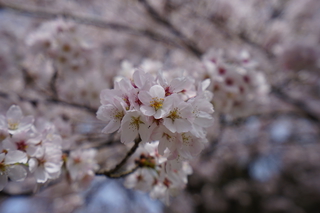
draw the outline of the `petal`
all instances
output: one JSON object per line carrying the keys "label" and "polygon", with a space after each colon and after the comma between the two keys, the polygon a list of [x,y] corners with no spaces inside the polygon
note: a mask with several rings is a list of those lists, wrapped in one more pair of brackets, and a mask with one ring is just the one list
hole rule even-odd
{"label": "petal", "polygon": [[38,183],[43,183],[47,181],[48,177],[47,173],[45,172],[44,168],[39,168],[35,171],[34,175]]}
{"label": "petal", "polygon": [[0,128],[7,129],[7,123],[6,118],[2,115],[0,115]]}
{"label": "petal", "polygon": [[149,106],[150,104],[150,100],[151,102],[152,98],[148,92],[144,91],[140,91],[138,95],[139,100],[145,105]]}
{"label": "petal", "polygon": [[29,167],[29,171],[32,173],[35,171],[38,166],[38,160],[34,158],[31,158],[28,162]]}
{"label": "petal", "polygon": [[176,130],[178,133],[187,132],[191,130],[192,129],[192,125],[191,124],[188,120],[184,119],[176,119],[174,123],[175,123]]}
{"label": "petal", "polygon": [[132,141],[136,138],[138,134],[138,130],[136,126],[134,125],[130,125],[130,122],[125,122],[127,123],[124,123],[121,129],[121,142],[123,143],[127,143]]}
{"label": "petal", "polygon": [[46,171],[49,173],[56,173],[60,171],[61,169],[61,164],[57,163],[47,162],[44,164],[45,170]]}
{"label": "petal", "polygon": [[114,106],[110,104],[106,105],[100,106],[97,112],[97,118],[103,121],[109,121],[113,118],[112,116],[114,111],[116,110]]}
{"label": "petal", "polygon": [[9,150],[5,158],[5,164],[9,164],[22,163],[26,163],[28,159],[26,153],[23,152],[19,150]]}
{"label": "petal", "polygon": [[140,107],[141,112],[145,115],[148,116],[153,116],[156,112],[154,108],[146,105],[144,105]]}
{"label": "petal", "polygon": [[8,179],[7,175],[5,174],[1,175],[0,176],[0,190],[1,192],[6,185],[7,185]]}
{"label": "petal", "polygon": [[16,181],[22,181],[26,178],[27,174],[27,172],[23,166],[19,165],[13,165],[15,166],[10,166],[8,169],[8,176],[9,176],[11,180]]}
{"label": "petal", "polygon": [[25,117],[21,120],[21,121],[19,125],[19,128],[26,129],[30,128],[34,122],[34,117],[30,115]]}
{"label": "petal", "polygon": [[150,140],[150,136],[152,132],[152,131],[149,130],[148,125],[144,124],[140,124],[139,129],[139,133],[142,141],[145,142],[149,141]]}
{"label": "petal", "polygon": [[112,133],[119,129],[121,123],[120,120],[116,119],[118,120],[111,120],[108,124],[102,131],[102,132],[107,134]]}
{"label": "petal", "polygon": [[6,114],[7,119],[9,122],[7,123],[19,123],[23,116],[22,112],[19,106],[15,105],[12,105],[9,109]]}
{"label": "petal", "polygon": [[163,118],[167,113],[167,111],[163,109],[161,109],[157,110],[157,111],[154,115],[155,118],[158,119]]}
{"label": "petal", "polygon": [[152,97],[164,98],[165,96],[165,91],[163,87],[159,85],[155,85],[151,87],[149,93]]}

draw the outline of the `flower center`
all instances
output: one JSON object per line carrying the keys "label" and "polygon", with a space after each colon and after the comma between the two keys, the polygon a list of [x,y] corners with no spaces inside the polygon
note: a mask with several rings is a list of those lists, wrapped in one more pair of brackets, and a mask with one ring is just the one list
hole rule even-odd
{"label": "flower center", "polygon": [[156,111],[160,109],[161,107],[162,109],[164,99],[162,98],[155,97],[151,99],[153,100],[151,101],[150,102],[150,106],[154,108]]}
{"label": "flower center", "polygon": [[169,118],[170,118],[174,123],[175,119],[180,119],[181,118],[179,114],[178,108],[175,108],[171,111],[170,112],[169,116],[166,117]]}

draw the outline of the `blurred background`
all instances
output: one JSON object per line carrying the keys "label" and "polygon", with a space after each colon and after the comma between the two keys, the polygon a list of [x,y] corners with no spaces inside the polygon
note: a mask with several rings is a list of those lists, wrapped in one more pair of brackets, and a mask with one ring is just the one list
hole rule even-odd
{"label": "blurred background", "polygon": [[[215,124],[208,131],[208,145],[197,159],[191,163],[193,172],[184,191],[172,199],[169,207],[151,198],[145,193],[124,188],[122,179],[115,180],[97,176],[85,190],[75,191],[68,188],[68,183],[64,181],[43,187],[37,194],[30,193],[28,183],[13,183],[0,193],[0,212],[7,213],[34,212],[74,213],[95,212],[137,212],[230,213],[234,212],[257,213],[316,213],[320,212],[320,52],[320,1],[316,0],[89,0],[0,0],[0,111],[3,115],[12,104],[19,104],[24,113],[46,118],[54,122],[66,143],[65,149],[80,145],[100,148],[98,158],[101,166],[109,167],[116,162],[126,148],[118,142],[118,136],[100,134],[103,124],[95,118],[95,114],[100,104],[99,94],[102,89],[112,88],[114,79],[118,76],[124,76],[133,67],[139,67],[150,72],[165,71],[172,75],[182,72],[199,80],[210,78],[212,83]],[[241,70],[245,69],[255,81],[244,95],[230,91],[221,93],[221,82],[232,84],[223,75],[222,67],[235,72],[234,76],[246,77]],[[70,45],[56,52],[49,51],[42,39],[59,31],[68,31],[66,38],[61,36],[59,41],[68,41]],[[209,63],[219,63],[218,75],[210,69]],[[58,28],[55,22],[66,22]]]}

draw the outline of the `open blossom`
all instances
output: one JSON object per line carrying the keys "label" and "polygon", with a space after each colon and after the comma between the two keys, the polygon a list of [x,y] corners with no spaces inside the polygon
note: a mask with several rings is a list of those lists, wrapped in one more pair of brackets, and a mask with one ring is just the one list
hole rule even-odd
{"label": "open blossom", "polygon": [[94,173],[99,167],[95,159],[95,157],[97,152],[98,151],[93,149],[83,150],[78,149],[71,152],[67,159],[66,166],[69,175],[72,181],[79,182],[86,182],[88,177],[90,176],[94,176]]}
{"label": "open blossom", "polygon": [[139,98],[143,105],[140,108],[140,109],[144,115],[149,116],[153,116],[157,119],[159,119],[163,117],[166,112],[164,108],[165,95],[165,91],[163,87],[159,85],[155,85],[151,87],[149,91],[141,91],[139,94]]}
{"label": "open blossom", "polygon": [[27,173],[23,165],[20,164],[25,164],[27,161],[27,156],[24,152],[17,150],[2,150],[2,152],[0,155],[0,190],[2,190],[6,185],[8,181],[8,176],[11,180],[16,181],[22,181],[26,178],[27,174]]}
{"label": "open blossom", "polygon": [[174,133],[177,132],[179,133],[186,132],[190,131],[192,127],[191,121],[192,117],[192,106],[177,97],[178,96],[177,94],[173,94],[167,98],[167,102],[169,106],[165,106],[168,108],[167,112],[165,116],[163,116],[163,125],[167,127],[170,131]]}
{"label": "open blossom", "polygon": [[17,105],[12,105],[9,109],[6,114],[6,116],[0,115],[0,128],[3,129],[7,129],[10,134],[13,134],[17,132],[24,131],[30,129],[34,121],[34,119],[32,116],[28,116],[24,117],[20,108],[21,107],[15,106]]}
{"label": "open blossom", "polygon": [[145,116],[143,116],[141,112],[136,111],[132,110],[133,111],[128,111],[124,117],[123,118],[121,125],[121,129],[127,131],[122,131],[121,134],[121,140],[123,143],[127,143],[133,141],[138,135],[139,134],[142,141],[148,141],[150,134],[149,129],[148,131],[149,126]]}
{"label": "open blossom", "polygon": [[105,133],[111,133],[119,129],[121,125],[121,121],[125,114],[125,110],[124,103],[116,99],[114,99],[114,102],[109,104],[100,106],[98,111],[97,114],[98,119],[108,122],[108,124],[102,131]]}
{"label": "open blossom", "polygon": [[58,178],[61,172],[62,160],[62,150],[53,145],[48,144],[41,149],[41,152],[37,153],[37,156],[36,156],[32,158],[28,161],[29,167],[30,172],[33,173],[38,183],[43,183],[47,181],[49,179],[53,179]]}

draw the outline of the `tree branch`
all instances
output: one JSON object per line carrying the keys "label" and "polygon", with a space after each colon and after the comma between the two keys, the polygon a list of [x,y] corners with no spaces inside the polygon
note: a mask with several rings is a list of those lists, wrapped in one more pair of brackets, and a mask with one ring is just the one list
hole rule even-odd
{"label": "tree branch", "polygon": [[141,138],[139,137],[134,141],[134,144],[131,148],[127,153],[125,157],[112,169],[105,171],[100,171],[95,174],[98,175],[104,175],[110,178],[119,178],[127,175],[132,173],[133,172],[138,168],[137,166],[133,168],[133,169],[126,172],[121,173],[117,174],[113,174],[116,172],[123,166],[124,166],[127,161],[135,152],[139,146],[140,142],[141,142]]}
{"label": "tree branch", "polygon": [[111,22],[104,21],[104,20],[92,17],[88,17],[80,15],[73,14],[44,9],[38,9],[30,7],[6,3],[0,1],[0,8],[13,11],[21,14],[22,15],[36,18],[49,19],[53,19],[61,17],[72,20],[77,23],[90,26],[94,26],[98,28],[106,29],[115,31],[119,31],[138,36],[143,36],[152,40],[163,43],[167,45],[176,47],[181,48],[181,45],[172,39],[160,34],[154,32],[147,29],[136,29],[122,24]]}
{"label": "tree branch", "polygon": [[203,56],[203,51],[198,48],[200,47],[197,47],[195,42],[189,39],[180,31],[168,20],[163,17],[149,4],[147,0],[138,0],[145,8],[150,17],[156,22],[165,27],[172,33],[176,36],[177,36],[180,41],[185,48],[191,53],[198,58],[201,58],[202,54]]}

